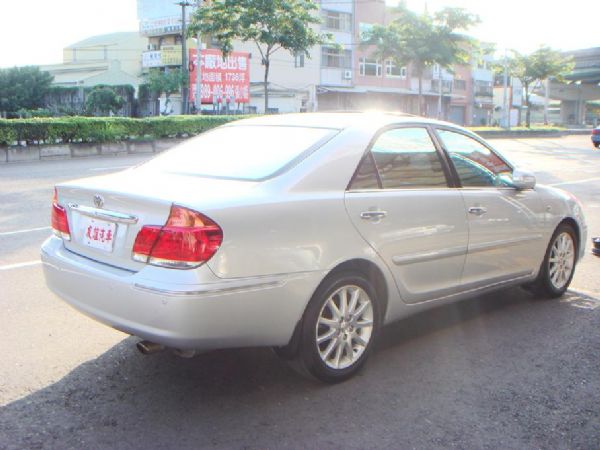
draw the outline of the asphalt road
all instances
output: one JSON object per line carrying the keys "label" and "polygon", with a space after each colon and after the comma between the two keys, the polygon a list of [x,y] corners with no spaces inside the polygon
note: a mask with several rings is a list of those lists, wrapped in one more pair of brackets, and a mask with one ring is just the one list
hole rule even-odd
{"label": "asphalt road", "polygon": [[[423,313],[390,326],[384,332],[366,368],[355,378],[337,386],[326,386],[300,378],[267,349],[249,349],[212,352],[187,360],[165,353],[144,357],[133,348],[136,340],[99,324],[69,308],[46,290],[38,257],[39,246],[49,233],[48,220],[53,185],[61,180],[103,174],[142,162],[146,156],[43,162],[0,166],[0,449],[66,448],[320,448],[600,448],[600,300],[599,259],[587,255],[578,268],[569,295],[560,300],[536,300],[517,288]],[[492,142],[512,160],[535,169],[540,182],[554,184],[575,193],[583,202],[591,234],[600,236],[600,152],[593,149],[587,136],[552,139],[500,140]]]}

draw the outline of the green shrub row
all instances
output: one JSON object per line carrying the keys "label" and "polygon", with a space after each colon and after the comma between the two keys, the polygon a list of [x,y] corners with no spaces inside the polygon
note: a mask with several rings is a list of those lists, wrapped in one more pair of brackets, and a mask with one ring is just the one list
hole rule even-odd
{"label": "green shrub row", "polygon": [[529,128],[525,127],[511,127],[509,131],[499,127],[469,127],[470,130],[476,133],[495,134],[504,134],[508,133],[515,134],[530,134],[534,133],[538,134],[551,133],[556,133],[561,132],[567,130],[563,127],[551,126],[533,126]]}
{"label": "green shrub row", "polygon": [[0,119],[0,145],[12,145],[17,142],[25,142],[29,144],[46,144],[80,142],[100,142],[130,140],[154,139],[195,135],[220,125],[246,117],[239,116],[174,116],[145,118],[141,119],[118,117],[72,117],[50,118],[14,119]]}

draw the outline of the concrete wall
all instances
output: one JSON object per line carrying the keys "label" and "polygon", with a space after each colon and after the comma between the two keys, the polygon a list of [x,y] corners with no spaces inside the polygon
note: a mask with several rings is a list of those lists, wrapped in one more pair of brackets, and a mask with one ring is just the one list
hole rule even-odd
{"label": "concrete wall", "polygon": [[138,141],[116,142],[93,144],[82,143],[53,145],[40,145],[0,147],[0,164],[5,163],[13,163],[44,160],[70,159],[73,158],[107,156],[114,156],[132,154],[157,153],[166,150],[183,141],[185,139],[162,139],[153,141]]}

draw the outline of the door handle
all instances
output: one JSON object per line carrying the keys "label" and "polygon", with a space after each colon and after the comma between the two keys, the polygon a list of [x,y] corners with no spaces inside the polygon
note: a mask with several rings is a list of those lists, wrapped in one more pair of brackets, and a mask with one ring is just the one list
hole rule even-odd
{"label": "door handle", "polygon": [[468,212],[471,214],[473,214],[477,216],[480,216],[486,213],[487,213],[487,209],[484,207],[479,206],[469,207]]}
{"label": "door handle", "polygon": [[361,212],[360,215],[361,219],[368,220],[378,220],[383,218],[387,216],[387,212],[385,211],[364,211],[366,212]]}

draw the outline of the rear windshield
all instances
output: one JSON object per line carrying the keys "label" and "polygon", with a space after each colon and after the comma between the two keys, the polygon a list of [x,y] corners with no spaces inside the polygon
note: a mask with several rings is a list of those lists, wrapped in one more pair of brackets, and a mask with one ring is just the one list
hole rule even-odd
{"label": "rear windshield", "polygon": [[281,173],[305,157],[336,134],[337,130],[330,129],[286,126],[246,126],[242,125],[218,128],[189,140],[146,163],[143,167],[162,171],[209,177],[248,180],[262,180]]}

